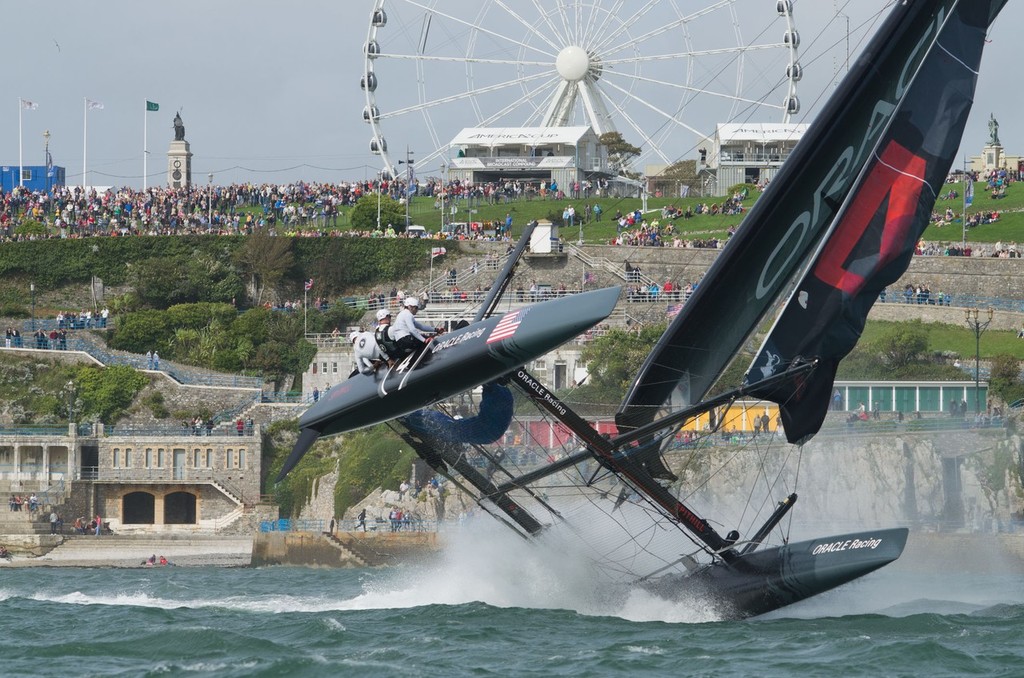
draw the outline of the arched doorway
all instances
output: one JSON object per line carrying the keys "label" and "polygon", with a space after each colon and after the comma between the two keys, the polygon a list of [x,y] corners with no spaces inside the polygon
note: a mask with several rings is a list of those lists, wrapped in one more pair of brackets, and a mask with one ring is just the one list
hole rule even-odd
{"label": "arched doorway", "polygon": [[152,525],[155,521],[155,498],[153,494],[141,491],[127,493],[123,498],[122,510],[123,522],[126,524],[147,524]]}
{"label": "arched doorway", "polygon": [[167,495],[164,500],[164,524],[196,524],[196,495],[186,492],[174,492]]}

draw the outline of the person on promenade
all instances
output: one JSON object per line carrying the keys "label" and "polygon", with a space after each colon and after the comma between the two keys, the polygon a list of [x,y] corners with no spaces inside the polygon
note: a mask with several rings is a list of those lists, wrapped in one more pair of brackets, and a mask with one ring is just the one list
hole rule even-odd
{"label": "person on promenade", "polygon": [[59,517],[55,510],[51,509],[51,512],[49,516],[50,528],[50,534],[54,535],[58,533],[57,529]]}
{"label": "person on promenade", "polygon": [[361,527],[362,531],[366,532],[366,511],[365,506],[358,515],[357,520],[357,529]]}
{"label": "person on promenade", "polygon": [[101,516],[97,514],[94,521],[95,525],[95,532],[94,536],[98,537],[101,533],[102,527],[103,522]]}

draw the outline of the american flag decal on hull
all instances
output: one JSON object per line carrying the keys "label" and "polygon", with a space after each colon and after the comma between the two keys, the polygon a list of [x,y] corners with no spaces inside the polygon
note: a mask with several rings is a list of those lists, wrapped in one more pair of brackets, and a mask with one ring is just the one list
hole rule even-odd
{"label": "american flag decal on hull", "polygon": [[486,341],[487,345],[513,336],[525,315],[527,309],[521,309],[505,314],[494,328]]}

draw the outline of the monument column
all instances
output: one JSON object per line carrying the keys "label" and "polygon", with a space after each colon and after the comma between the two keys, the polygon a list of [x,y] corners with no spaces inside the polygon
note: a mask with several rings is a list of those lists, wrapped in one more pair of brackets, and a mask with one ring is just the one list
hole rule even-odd
{"label": "monument column", "polygon": [[171,143],[167,154],[168,160],[167,183],[170,188],[186,188],[191,186],[191,161],[192,155],[189,144],[185,139],[185,129],[179,112],[174,119],[174,139]]}
{"label": "monument column", "polygon": [[987,172],[994,169],[1000,169],[1004,166],[1003,149],[998,136],[999,122],[995,119],[994,114],[990,114],[990,119],[988,123],[990,138],[988,142],[983,149],[982,157],[984,169]]}

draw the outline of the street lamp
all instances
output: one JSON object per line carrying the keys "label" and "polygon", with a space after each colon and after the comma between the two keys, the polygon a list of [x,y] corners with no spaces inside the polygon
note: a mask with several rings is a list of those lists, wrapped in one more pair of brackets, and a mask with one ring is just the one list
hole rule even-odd
{"label": "street lamp", "polygon": [[975,375],[975,411],[976,415],[980,414],[980,388],[979,384],[980,378],[979,374],[980,368],[980,337],[992,322],[994,311],[990,306],[987,310],[987,320],[979,320],[979,309],[974,307],[969,307],[965,309],[965,320],[969,328],[973,330],[976,336]]}
{"label": "street lamp", "polygon": [[34,282],[30,282],[31,301],[32,315],[32,328],[33,332],[36,328],[35,315],[35,297],[34,299],[35,287]]}
{"label": "street lamp", "polygon": [[208,176],[208,229],[211,230],[213,225],[212,220],[212,189],[213,173],[209,173]]}
{"label": "street lamp", "polygon": [[411,156],[413,152],[407,147],[405,161],[399,160],[399,165],[405,164],[406,168],[405,203],[405,230],[410,224],[410,209],[411,189],[413,173],[413,167],[414,161]]}

